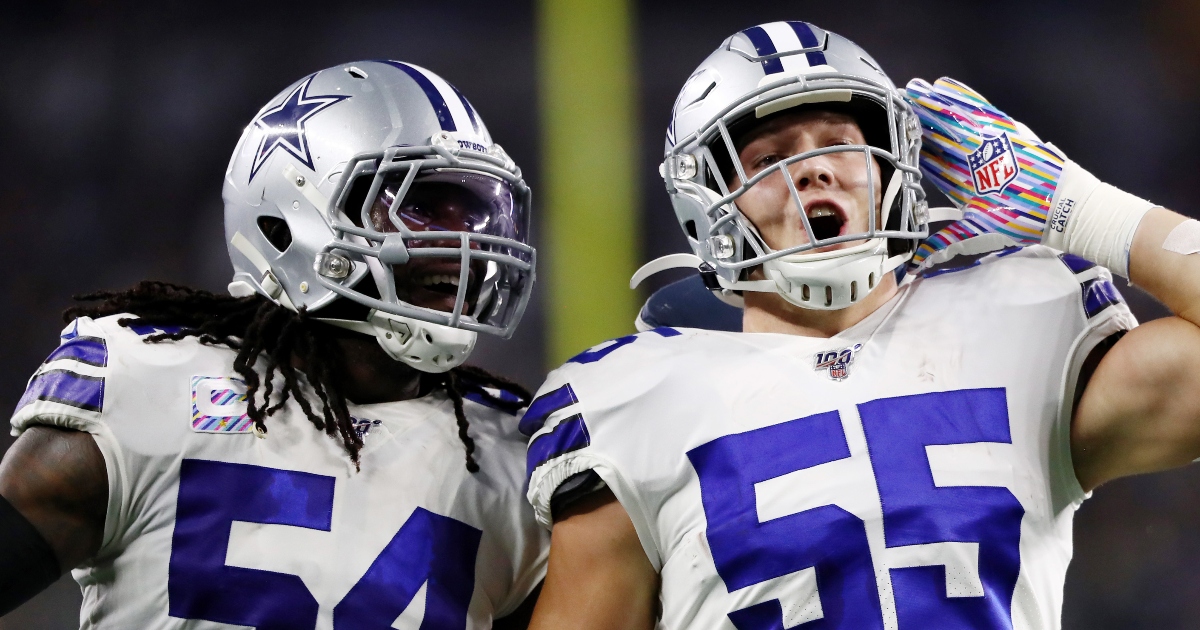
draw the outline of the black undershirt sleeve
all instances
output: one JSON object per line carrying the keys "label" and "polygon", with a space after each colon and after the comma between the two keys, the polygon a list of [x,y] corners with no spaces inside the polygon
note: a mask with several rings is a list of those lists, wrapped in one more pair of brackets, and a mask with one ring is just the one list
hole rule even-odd
{"label": "black undershirt sleeve", "polygon": [[1076,383],[1076,389],[1074,393],[1072,410],[1077,410],[1087,385],[1101,361],[1107,353],[1128,331],[1122,330],[1111,335],[1100,342],[1092,349],[1082,365]]}
{"label": "black undershirt sleeve", "polygon": [[0,616],[7,614],[55,582],[61,573],[56,556],[47,542],[31,523],[13,506],[4,497],[0,495]]}
{"label": "black undershirt sleeve", "polygon": [[592,470],[587,470],[568,477],[554,492],[551,499],[551,510],[552,518],[556,519],[571,505],[595,492],[607,487],[604,481]]}

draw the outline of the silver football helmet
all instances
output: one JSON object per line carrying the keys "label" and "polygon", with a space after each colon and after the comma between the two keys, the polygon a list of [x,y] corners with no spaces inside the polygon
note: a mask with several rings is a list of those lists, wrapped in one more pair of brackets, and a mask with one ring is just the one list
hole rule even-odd
{"label": "silver football helmet", "polygon": [[[653,272],[672,267],[698,266],[710,289],[725,301],[741,306],[740,291],[776,291],[794,305],[828,311],[845,308],[865,297],[884,276],[911,257],[912,244],[928,235],[928,214],[918,166],[921,135],[918,120],[893,83],[865,51],[847,39],[801,21],[766,23],[740,31],[723,42],[688,79],[677,99],[666,138],[665,160],[660,168],[678,220],[695,255],[678,254],[650,263],[635,275],[634,284]],[[883,190],[870,189],[867,199],[881,199],[881,206],[869,214],[867,231],[843,234],[814,228],[790,174],[789,165],[830,153],[858,154],[865,161],[868,175],[877,168]],[[788,157],[747,178],[735,147],[738,134],[775,113],[798,107],[828,109],[852,115],[863,132],[867,143],[826,147]],[[782,171],[808,242],[774,251],[738,206],[739,199],[762,180]],[[849,248],[820,252],[819,247],[864,240]],[[749,280],[749,272],[760,265],[767,280]]]}
{"label": "silver football helmet", "polygon": [[314,73],[289,86],[262,108],[244,132],[227,168],[223,191],[226,237],[235,274],[228,290],[237,297],[259,293],[289,309],[317,313],[344,299],[361,306],[350,317],[343,307],[321,321],[375,336],[388,355],[425,372],[442,372],[463,363],[474,346],[478,331],[510,337],[528,302],[535,277],[535,250],[529,246],[530,191],[518,167],[492,139],[478,114],[462,94],[436,74],[414,65],[395,61],[366,61],[341,65]]}

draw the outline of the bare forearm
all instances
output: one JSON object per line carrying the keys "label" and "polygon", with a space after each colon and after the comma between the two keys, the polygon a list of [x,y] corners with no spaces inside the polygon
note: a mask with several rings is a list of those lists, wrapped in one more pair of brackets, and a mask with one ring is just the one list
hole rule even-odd
{"label": "bare forearm", "polygon": [[1173,314],[1195,325],[1200,326],[1200,254],[1185,255],[1164,249],[1163,245],[1169,234],[1188,219],[1180,214],[1161,208],[1155,208],[1146,214],[1138,228],[1130,252],[1130,273],[1132,282],[1166,305]]}
{"label": "bare forearm", "polygon": [[1166,305],[1175,316],[1147,323],[1130,332],[1104,357],[1093,375],[1075,411],[1072,428],[1072,451],[1077,477],[1085,489],[1091,489],[1107,481],[1121,477],[1163,470],[1184,465],[1200,456],[1200,400],[1191,393],[1200,390],[1200,255],[1187,255],[1164,249],[1163,242],[1188,218],[1157,207],[1147,213],[1136,231],[1129,261],[1130,280]]}
{"label": "bare forearm", "polygon": [[47,427],[34,427],[25,432],[9,450],[0,464],[0,494],[33,525],[51,547],[63,571],[73,569],[98,551],[103,533],[108,497],[107,474],[103,457],[91,436],[85,433]]}
{"label": "bare forearm", "polygon": [[1194,392],[1200,385],[1200,328],[1177,316],[1149,322],[1130,331],[1103,359],[1091,379],[1077,409],[1072,427],[1072,456],[1078,480],[1087,491],[1107,481],[1121,477],[1164,470],[1184,465],[1200,456],[1200,404],[1183,392]]}

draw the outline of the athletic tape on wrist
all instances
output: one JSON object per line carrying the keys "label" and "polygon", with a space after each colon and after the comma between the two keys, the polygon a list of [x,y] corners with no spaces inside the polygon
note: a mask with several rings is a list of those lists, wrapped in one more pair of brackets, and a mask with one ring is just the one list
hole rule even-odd
{"label": "athletic tape on wrist", "polygon": [[1064,165],[1055,194],[1052,198],[1042,244],[1065,252],[1066,230],[1071,220],[1078,215],[1084,201],[1103,183],[1097,178],[1068,159]]}
{"label": "athletic tape on wrist", "polygon": [[1068,161],[1064,167],[1059,187],[1051,203],[1051,210],[1042,242],[1050,247],[1079,256],[1109,269],[1116,274],[1128,279],[1128,258],[1134,235],[1143,217],[1155,204],[1105,184],[1073,162]]}

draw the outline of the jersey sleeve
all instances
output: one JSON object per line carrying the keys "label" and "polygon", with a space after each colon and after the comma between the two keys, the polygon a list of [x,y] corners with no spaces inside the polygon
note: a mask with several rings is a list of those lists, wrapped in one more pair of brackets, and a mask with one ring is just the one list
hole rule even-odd
{"label": "jersey sleeve", "polygon": [[1060,258],[1074,276],[1074,280],[1078,285],[1081,324],[1070,349],[1061,380],[1061,404],[1053,446],[1056,465],[1052,471],[1055,502],[1060,505],[1081,501],[1090,496],[1080,485],[1075,474],[1071,456],[1070,437],[1071,422],[1081,388],[1090,376],[1089,358],[1097,348],[1110,345],[1126,332],[1136,327],[1138,323],[1113,281],[1108,269],[1069,254],[1061,254]]}
{"label": "jersey sleeve", "polygon": [[101,549],[107,547],[121,528],[122,505],[127,486],[120,464],[122,459],[120,444],[104,418],[107,385],[113,368],[111,333],[100,323],[86,317],[75,320],[61,332],[59,345],[38,368],[30,379],[10,421],[13,436],[19,435],[32,426],[51,426],[85,432],[92,435],[105,460],[109,491],[109,503]]}
{"label": "jersey sleeve", "polygon": [[99,424],[103,410],[106,379],[109,371],[109,343],[102,327],[86,317],[70,323],[61,333],[59,345],[38,368],[29,380],[11,421],[13,435],[19,435],[31,425],[42,424],[89,432],[93,431]]}
{"label": "jersey sleeve", "polygon": [[583,409],[570,379],[573,371],[569,364],[550,374],[522,418],[519,426],[521,433],[530,438],[527,453],[526,475],[529,481],[527,495],[539,523],[548,528],[552,525],[551,503],[554,493],[567,479],[591,469],[587,457],[579,461],[580,452],[591,446],[591,437],[582,413]]}
{"label": "jersey sleeve", "polygon": [[662,362],[671,360],[669,342],[682,333],[672,328],[659,328],[604,343],[572,359],[549,375],[520,422],[520,431],[530,438],[527,450],[528,497],[538,522],[546,528],[552,527],[555,492],[564,484],[591,470],[612,491],[631,519],[647,556],[656,569],[662,567],[652,529],[653,511],[619,462],[624,448],[624,460],[635,458],[636,453],[621,436],[633,435],[628,424],[649,415],[641,410],[653,407],[656,396],[648,395],[671,370]]}

